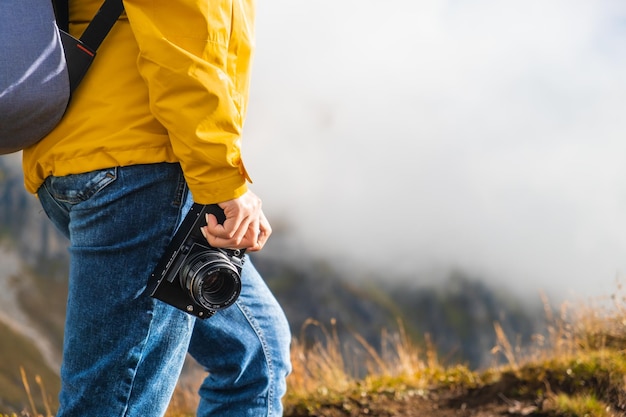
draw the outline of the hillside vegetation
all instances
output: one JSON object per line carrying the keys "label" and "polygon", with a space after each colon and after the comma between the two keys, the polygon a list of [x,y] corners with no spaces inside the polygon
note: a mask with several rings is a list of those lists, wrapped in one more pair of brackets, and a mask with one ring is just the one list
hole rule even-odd
{"label": "hillside vegetation", "polygon": [[556,316],[546,303],[548,325],[545,333],[537,335],[534,346],[522,351],[512,344],[497,322],[493,326],[499,342],[490,352],[505,357],[508,363],[481,371],[473,371],[461,364],[446,365],[440,362],[432,346],[415,346],[400,329],[398,334],[388,338],[382,350],[387,354],[382,357],[369,347],[368,376],[361,379],[353,379],[345,372],[346,356],[340,354],[340,342],[332,333],[326,341],[306,350],[296,345],[294,356],[296,371],[290,380],[290,390],[286,402],[288,416],[455,416],[459,415],[494,416],[504,415],[563,416],[626,416],[626,303],[623,296],[615,295],[610,309],[604,306],[574,307],[564,304]]}
{"label": "hillside vegetation", "polygon": [[[545,334],[537,335],[534,346],[522,351],[513,345],[496,322],[493,327],[499,343],[490,351],[492,355],[506,357],[506,364],[491,367],[478,371],[459,363],[443,364],[435,348],[428,343],[419,345],[409,340],[400,322],[395,332],[383,332],[381,348],[377,350],[356,334],[365,355],[358,355],[359,363],[352,362],[354,351],[345,349],[332,321],[327,325],[311,320],[304,325],[303,333],[310,327],[318,330],[325,336],[313,343],[295,340],[292,347],[293,371],[288,380],[288,392],[284,400],[286,417],[352,417],[361,416],[396,417],[508,416],[595,417],[626,416],[626,298],[615,294],[612,305],[573,307],[564,303],[556,313],[546,303],[546,314],[549,319]],[[191,417],[197,401],[194,390],[200,381],[200,375],[195,382],[179,385],[166,417]],[[50,405],[32,400],[31,388],[22,392],[30,404],[21,416],[51,417]],[[365,376],[355,376],[356,369],[366,370]]]}
{"label": "hillside vegetation", "polygon": [[[460,363],[445,364],[439,359],[436,349],[427,343],[419,347],[408,338],[400,323],[396,333],[383,332],[381,349],[375,349],[360,338],[366,359],[355,364],[353,351],[346,352],[332,322],[327,327],[313,320],[305,325],[320,328],[325,336],[312,345],[295,340],[292,351],[294,370],[288,381],[288,391],[285,401],[286,417],[338,417],[371,416],[387,417],[510,416],[597,417],[626,416],[626,298],[616,293],[611,305],[581,306],[562,305],[556,315],[546,302],[545,308],[548,324],[545,333],[536,335],[534,346],[522,350],[513,344],[496,321],[493,329],[499,342],[490,350],[492,355],[505,357],[506,364],[475,371]],[[179,389],[170,409],[169,417],[184,417],[193,415],[193,396],[184,389]],[[355,366],[360,369],[365,366],[368,372],[362,377],[354,377]]]}

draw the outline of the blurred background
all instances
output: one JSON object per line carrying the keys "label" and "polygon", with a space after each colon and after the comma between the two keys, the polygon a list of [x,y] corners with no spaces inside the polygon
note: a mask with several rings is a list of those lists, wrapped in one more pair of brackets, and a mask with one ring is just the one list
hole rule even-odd
{"label": "blurred background", "polygon": [[473,0],[321,0],[313,2],[280,0],[258,3],[258,45],[251,105],[244,144],[245,160],[255,182],[254,189],[263,197],[272,221],[285,223],[296,236],[299,251],[325,257],[347,269],[366,268],[412,279],[452,268],[462,269],[531,296],[542,290],[559,297],[599,295],[611,290],[626,265],[626,76],[626,3],[621,1],[539,0],[521,1]]}
{"label": "blurred background", "polygon": [[[347,350],[358,353],[363,347],[349,338],[357,333],[378,349],[382,329],[397,329],[400,320],[410,338],[423,342],[426,334],[446,361],[459,361],[479,369],[501,359],[490,353],[495,344],[494,321],[522,348],[544,327],[544,308],[548,304],[608,297],[619,291],[626,264],[626,3],[620,0],[315,0],[278,0],[258,2],[257,45],[252,94],[244,140],[244,159],[275,232],[265,249],[253,259],[286,311],[294,336],[309,341],[317,337],[312,321],[326,327],[333,323]],[[0,158],[0,412],[19,411],[25,398],[18,366],[24,367],[28,376],[41,375],[50,394],[57,391],[67,279],[67,242],[54,231],[35,199],[23,191],[19,154]]]}

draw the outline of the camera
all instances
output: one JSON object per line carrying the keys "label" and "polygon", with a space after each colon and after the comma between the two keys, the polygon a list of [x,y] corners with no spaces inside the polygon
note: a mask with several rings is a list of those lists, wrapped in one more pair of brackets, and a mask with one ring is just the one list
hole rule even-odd
{"label": "camera", "polygon": [[202,235],[200,228],[206,226],[206,213],[214,214],[220,223],[224,223],[225,217],[222,209],[216,205],[202,205],[195,202],[173,237],[164,254],[149,278],[146,291],[152,296],[194,316],[204,319],[211,317],[215,312],[231,305],[236,301],[241,291],[241,271],[243,266],[245,250],[233,250],[212,247]]}

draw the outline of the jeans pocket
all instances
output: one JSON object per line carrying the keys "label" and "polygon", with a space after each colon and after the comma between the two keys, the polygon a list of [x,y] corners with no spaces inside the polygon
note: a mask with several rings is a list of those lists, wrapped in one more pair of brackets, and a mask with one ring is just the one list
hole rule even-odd
{"label": "jeans pocket", "polygon": [[81,174],[75,174],[59,177],[52,177],[48,178],[47,188],[50,193],[57,201],[72,204],[76,204],[87,200],[101,190],[115,181],[118,177],[117,168],[114,167]]}

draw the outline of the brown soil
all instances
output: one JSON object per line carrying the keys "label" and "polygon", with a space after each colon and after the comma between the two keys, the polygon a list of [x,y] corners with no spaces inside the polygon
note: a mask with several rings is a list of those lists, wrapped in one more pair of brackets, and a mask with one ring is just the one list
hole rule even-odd
{"label": "brown soil", "polygon": [[516,400],[510,399],[492,389],[483,389],[470,392],[454,392],[450,391],[436,392],[426,392],[412,391],[401,393],[389,393],[379,394],[374,397],[365,394],[361,399],[347,399],[341,404],[316,405],[315,410],[306,411],[287,410],[284,417],[360,417],[364,416],[379,417],[486,417],[513,416],[524,416],[547,417],[553,414],[541,411],[541,406],[530,400]]}

